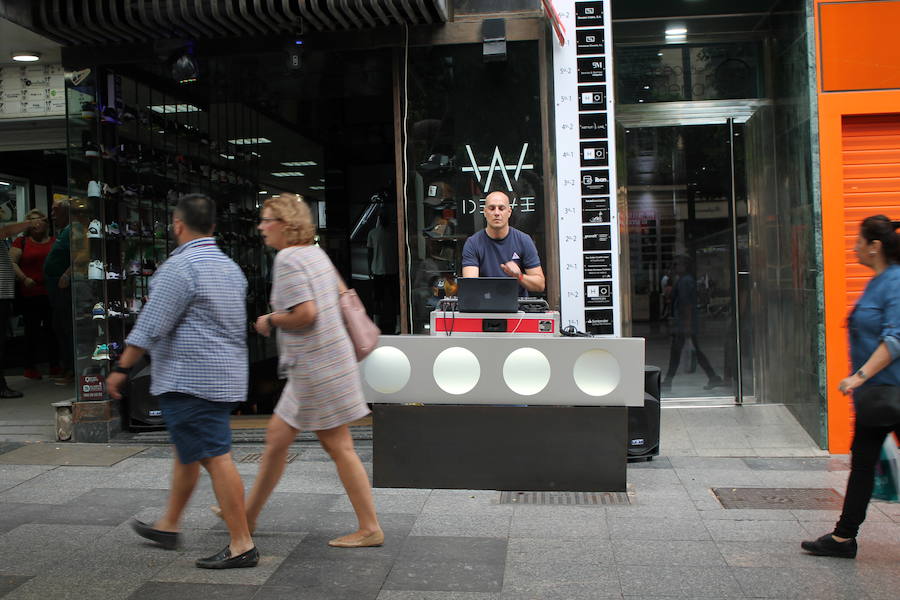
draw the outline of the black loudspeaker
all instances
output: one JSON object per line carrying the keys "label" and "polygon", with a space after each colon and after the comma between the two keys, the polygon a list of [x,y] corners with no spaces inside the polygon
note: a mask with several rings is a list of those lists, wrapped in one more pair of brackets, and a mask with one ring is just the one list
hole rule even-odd
{"label": "black loudspeaker", "polygon": [[628,448],[627,453],[629,461],[650,460],[659,454],[660,420],[660,387],[661,371],[658,367],[650,366],[645,366],[644,371],[644,407],[628,407]]}
{"label": "black loudspeaker", "polygon": [[126,427],[132,431],[152,431],[165,429],[164,423],[157,400],[150,392],[151,370],[149,361],[143,358],[135,366],[127,382],[124,397],[125,408],[124,415],[127,419]]}

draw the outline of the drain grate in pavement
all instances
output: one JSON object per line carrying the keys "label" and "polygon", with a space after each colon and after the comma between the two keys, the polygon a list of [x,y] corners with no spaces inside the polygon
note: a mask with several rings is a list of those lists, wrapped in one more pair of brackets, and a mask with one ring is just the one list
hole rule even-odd
{"label": "drain grate in pavement", "polygon": [[[244,463],[260,463],[263,455],[260,451],[256,453],[248,453],[240,458],[235,462]],[[288,453],[286,459],[286,463],[291,463],[298,457],[299,453]]]}
{"label": "drain grate in pavement", "polygon": [[627,505],[631,502],[628,492],[572,492],[538,491],[531,492],[503,491],[500,497],[500,504],[554,505]]}
{"label": "drain grate in pavement", "polygon": [[713,492],[725,509],[789,509],[812,510],[840,510],[842,505],[843,497],[833,489],[819,488],[713,488]]}

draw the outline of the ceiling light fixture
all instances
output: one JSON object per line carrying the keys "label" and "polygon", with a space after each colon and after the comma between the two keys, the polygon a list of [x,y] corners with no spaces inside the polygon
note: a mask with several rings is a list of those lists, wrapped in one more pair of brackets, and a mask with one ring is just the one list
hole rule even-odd
{"label": "ceiling light fixture", "polygon": [[153,105],[147,106],[154,112],[162,114],[166,114],[188,112],[200,112],[199,108],[190,104],[169,104],[165,105]]}
{"label": "ceiling light fixture", "polygon": [[297,171],[287,171],[283,172],[272,172],[271,175],[275,177],[300,177],[304,176],[304,173]]}
{"label": "ceiling light fixture", "polygon": [[263,137],[257,138],[242,138],[226,140],[230,143],[236,145],[247,145],[260,144],[271,143],[271,140]]}
{"label": "ceiling light fixture", "polygon": [[12,53],[11,57],[13,61],[20,62],[35,62],[40,60],[41,55],[38,52],[22,51]]}
{"label": "ceiling light fixture", "polygon": [[319,164],[314,161],[290,161],[288,162],[282,162],[281,165],[286,166],[292,167],[311,166],[315,166]]}
{"label": "ceiling light fixture", "polygon": [[667,37],[682,36],[686,35],[688,31],[686,27],[671,27],[665,30],[665,34]]}
{"label": "ceiling light fixture", "polygon": [[317,186],[310,186],[309,189],[312,190],[324,190],[325,188],[324,186],[320,186],[316,185]]}

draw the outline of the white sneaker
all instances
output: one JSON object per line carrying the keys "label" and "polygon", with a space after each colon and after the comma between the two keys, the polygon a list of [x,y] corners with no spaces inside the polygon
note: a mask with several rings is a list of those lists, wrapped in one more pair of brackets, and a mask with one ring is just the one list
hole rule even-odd
{"label": "white sneaker", "polygon": [[115,271],[109,270],[106,273],[106,280],[117,280],[124,279],[124,273],[119,273]]}
{"label": "white sneaker", "polygon": [[102,225],[100,221],[95,219],[90,222],[88,229],[87,237],[97,239],[102,238]]}
{"label": "white sneaker", "polygon": [[101,187],[99,182],[93,180],[88,183],[87,193],[88,197],[95,198],[99,198],[101,195]]}
{"label": "white sneaker", "polygon": [[101,280],[105,279],[104,267],[102,262],[99,260],[94,260],[89,262],[88,267],[88,280]]}
{"label": "white sneaker", "polygon": [[97,302],[94,306],[92,310],[92,320],[101,320],[105,318],[106,314],[106,310],[102,302]]}

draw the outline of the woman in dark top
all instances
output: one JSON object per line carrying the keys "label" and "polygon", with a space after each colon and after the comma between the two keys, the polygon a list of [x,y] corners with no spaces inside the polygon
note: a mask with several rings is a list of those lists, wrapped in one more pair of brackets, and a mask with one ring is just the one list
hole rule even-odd
{"label": "woman in dark top", "polygon": [[35,225],[25,234],[15,239],[9,253],[15,270],[26,339],[26,364],[23,376],[32,379],[42,379],[41,373],[37,369],[37,365],[40,361],[42,347],[46,349],[46,357],[50,366],[50,375],[59,375],[57,344],[51,323],[52,312],[47,290],[45,286],[43,269],[45,261],[55,241],[48,233],[49,228],[46,214],[38,210],[33,210],[28,213],[27,218],[35,221]]}
{"label": "woman in dark top", "polygon": [[[844,394],[870,386],[900,386],[900,279],[900,235],[896,232],[899,224],[882,215],[867,217],[862,223],[855,249],[859,263],[872,269],[875,274],[866,287],[849,318],[850,350],[853,374],[840,382],[839,389]],[[866,510],[874,488],[874,471],[886,436],[893,432],[900,436],[900,423],[884,423],[879,426],[865,426],[856,421],[852,446],[851,468],[841,516],[833,532],[826,534],[814,541],[804,541],[801,545],[804,550],[816,555],[855,558],[857,551],[856,535],[866,515]]]}

